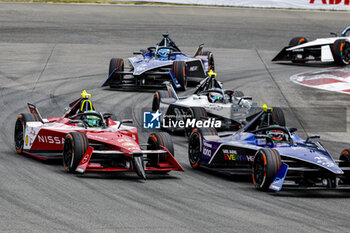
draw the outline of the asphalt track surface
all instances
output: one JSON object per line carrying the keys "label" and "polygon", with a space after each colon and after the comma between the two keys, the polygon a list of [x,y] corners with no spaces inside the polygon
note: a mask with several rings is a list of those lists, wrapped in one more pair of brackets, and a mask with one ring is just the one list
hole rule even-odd
{"label": "asphalt track surface", "polygon": [[[149,91],[122,91],[100,88],[101,83],[105,80],[110,57],[129,57],[132,51],[154,45],[160,38],[162,32],[169,31],[172,37],[185,52],[192,54],[198,44],[203,42],[214,53],[218,76],[227,88],[240,89],[260,104],[285,107],[288,124],[298,127],[300,136],[313,133],[307,128],[307,122],[318,123],[317,127],[327,147],[336,159],[343,148],[350,147],[346,127],[346,116],[331,109],[322,113],[316,112],[334,107],[345,110],[350,100],[350,96],[299,86],[289,81],[292,74],[328,67],[322,64],[296,65],[271,63],[271,59],[292,37],[302,35],[312,38],[326,36],[331,31],[340,31],[349,24],[349,15],[345,13],[219,8],[125,6],[107,5],[23,4],[0,3],[0,103],[1,109],[0,126],[0,232],[241,232],[347,232],[350,226],[350,192],[320,191],[283,191],[279,193],[264,193],[256,191],[249,178],[230,177],[191,169],[188,162],[186,139],[178,134],[174,136],[176,158],[185,169],[185,173],[173,172],[165,176],[149,176],[147,181],[140,180],[135,174],[87,175],[82,176],[65,174],[60,161],[47,163],[16,154],[13,143],[14,124],[18,114],[26,111],[26,102],[37,104],[43,116],[49,117],[63,114],[63,109],[85,89],[92,94],[94,103],[98,110],[112,112],[120,119],[133,117],[145,142],[149,132],[141,129],[141,112],[146,108],[150,108],[153,93]],[[329,132],[335,127],[343,124],[343,132]],[[310,115],[307,110],[317,107]]]}

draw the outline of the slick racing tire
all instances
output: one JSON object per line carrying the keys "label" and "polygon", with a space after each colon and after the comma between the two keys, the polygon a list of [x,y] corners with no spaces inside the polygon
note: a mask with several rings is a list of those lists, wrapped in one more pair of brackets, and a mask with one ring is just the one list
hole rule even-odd
{"label": "slick racing tire", "polygon": [[[201,107],[190,107],[186,112],[185,124],[188,120],[196,119],[195,120],[197,121],[206,119],[208,116],[206,111],[205,108]],[[192,127],[185,127],[185,133],[188,138],[190,136],[193,129]]]}
{"label": "slick racing tire", "polygon": [[24,138],[26,125],[28,122],[32,122],[39,121],[39,117],[35,114],[27,113],[21,113],[17,118],[15,125],[14,136],[15,148],[18,154],[20,154],[23,152],[23,148],[25,143],[28,143],[28,139]]}
{"label": "slick racing tire", "polygon": [[204,136],[217,136],[217,132],[215,128],[194,128],[189,138],[188,149],[188,151],[189,161],[192,168],[197,169],[200,167],[202,151],[203,139]]}
{"label": "slick racing tire", "polygon": [[[350,167],[350,149],[345,149],[341,152],[341,156],[340,154],[339,160],[342,162],[339,162],[339,167],[342,168],[346,167]],[[345,175],[345,181],[346,183],[350,183],[350,173],[348,172],[346,172]]]}
{"label": "slick racing tire", "polygon": [[284,115],[284,114],[281,108],[277,107],[274,107],[272,112],[272,116],[274,123],[280,126],[281,126],[285,127],[286,125],[286,121]]}
{"label": "slick racing tire", "polygon": [[156,111],[159,110],[160,106],[161,99],[164,98],[168,98],[168,92],[164,90],[158,90],[160,91],[156,91],[153,98],[152,107],[152,111]]}
{"label": "slick racing tire", "polygon": [[233,94],[235,97],[243,97],[244,95],[245,94],[241,91],[234,91]]}
{"label": "slick racing tire", "polygon": [[207,56],[208,62],[208,73],[211,70],[215,72],[215,62],[213,53],[209,51],[203,51],[202,57],[203,56]]}
{"label": "slick racing tire", "polygon": [[252,172],[253,183],[257,189],[262,191],[266,191],[270,188],[269,187],[281,166],[281,159],[280,155],[278,151],[273,149],[264,148],[258,150],[253,161]]}
{"label": "slick racing tire", "polygon": [[343,39],[338,39],[340,40],[336,40],[332,46],[332,51],[335,63],[341,66],[350,64],[350,44],[347,40]]}
{"label": "slick racing tire", "polygon": [[181,86],[179,89],[183,91],[185,91],[187,87],[187,82],[188,82],[186,74],[186,63],[183,61],[174,61],[172,69],[175,76]]}
{"label": "slick racing tire", "polygon": [[341,160],[341,162],[339,164],[340,167],[350,167],[350,149],[344,149],[341,153],[340,158],[339,156],[339,160]]}
{"label": "slick racing tire", "polygon": [[[161,145],[162,146],[164,147],[174,156],[175,156],[174,151],[174,147],[173,142],[171,137],[168,133],[164,132],[160,132],[156,133],[153,133],[149,136],[147,144],[148,144],[147,149],[148,150],[155,150],[162,149]],[[167,154],[160,154],[159,157],[155,154],[150,154],[147,156],[149,160],[149,165],[153,167],[157,167],[157,163],[160,162],[164,162],[168,161],[167,157]],[[156,172],[152,172],[155,174],[165,174],[169,172],[169,171],[160,171]]]}
{"label": "slick racing tire", "polygon": [[172,98],[175,102],[176,98],[173,93],[167,90],[159,90],[157,91],[156,91],[153,98],[152,107],[152,111],[156,111],[159,110],[160,106],[160,103],[163,98]]}
{"label": "slick racing tire", "polygon": [[[171,137],[168,133],[164,132],[156,132],[158,133],[154,133],[150,134],[150,135],[147,142],[147,150],[155,150],[162,149],[162,147],[164,147],[174,156],[175,156],[174,151],[174,147],[173,142]],[[167,161],[166,154],[165,154],[159,158],[160,163],[161,162],[163,162]]]}
{"label": "slick racing tire", "polygon": [[[109,77],[113,73],[112,77],[111,78],[111,82],[114,83],[118,84],[122,82],[122,75],[114,73],[113,72],[124,71],[124,63],[123,59],[119,58],[113,58],[110,60],[109,71]],[[113,84],[109,85],[112,86],[113,86]]]}
{"label": "slick racing tire", "polygon": [[[306,43],[308,42],[306,38],[302,37],[296,37],[292,39],[291,39],[289,43],[289,46],[292,47],[302,44]],[[292,63],[305,63],[305,61],[301,60],[292,60]],[[303,58],[305,58],[304,55]]]}
{"label": "slick racing tire", "polygon": [[66,135],[64,143],[63,152],[63,164],[66,172],[70,173],[74,173],[76,169],[83,157],[87,150],[89,146],[89,142],[87,137],[86,134],[78,132],[70,132],[70,133]]}

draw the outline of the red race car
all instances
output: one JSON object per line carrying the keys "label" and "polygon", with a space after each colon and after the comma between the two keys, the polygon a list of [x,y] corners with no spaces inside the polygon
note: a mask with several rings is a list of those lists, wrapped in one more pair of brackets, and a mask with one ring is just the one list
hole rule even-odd
{"label": "red race car", "polygon": [[139,141],[138,133],[136,128],[124,124],[133,122],[128,120],[115,121],[111,120],[112,114],[96,112],[90,100],[91,95],[83,91],[80,98],[70,104],[63,116],[59,117],[43,119],[40,114],[35,105],[27,104],[31,113],[21,113],[18,117],[15,126],[15,133],[14,137],[16,150],[19,154],[23,153],[43,160],[63,158],[63,163],[66,171],[72,173],[84,173],[89,171],[96,172],[124,172],[135,171],[141,178],[146,178],[146,172],[150,171],[160,173],[166,173],[173,170],[183,171],[183,167],[174,159],[174,149],[172,140],[169,134],[163,132],[150,134],[146,146],[146,150],[142,150]]}

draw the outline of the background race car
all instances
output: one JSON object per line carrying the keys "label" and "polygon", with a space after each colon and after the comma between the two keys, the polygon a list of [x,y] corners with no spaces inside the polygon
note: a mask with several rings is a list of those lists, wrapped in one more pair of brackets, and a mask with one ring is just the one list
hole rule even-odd
{"label": "background race car", "polygon": [[197,81],[206,77],[209,70],[214,70],[215,68],[214,55],[209,51],[203,51],[202,45],[199,46],[194,56],[188,56],[183,53],[169,36],[168,33],[164,33],[162,41],[155,46],[157,47],[149,47],[145,50],[140,50],[140,52],[134,52],[135,57],[128,58],[129,64],[130,64],[129,68],[124,67],[124,60],[121,58],[113,58],[110,60],[109,71],[109,76],[102,86],[118,87],[137,86],[148,86],[155,87],[159,86],[165,81],[171,80],[175,87],[181,90],[185,90],[187,86],[188,81]]}
{"label": "background race car", "polygon": [[350,27],[348,27],[342,32],[340,37],[335,33],[331,33],[335,37],[317,39],[309,42],[306,38],[302,37],[296,37],[291,40],[288,47],[286,47],[279,53],[277,55],[272,61],[291,61],[294,63],[304,63],[309,61],[333,62],[339,65],[348,65],[350,62],[350,37],[346,35],[350,29]]}
{"label": "background race car", "polygon": [[[189,135],[194,127],[187,123],[193,121],[191,120],[202,121],[209,120],[215,124],[217,121],[221,121],[217,130],[238,129],[246,122],[248,117],[253,117],[261,108],[257,109],[257,104],[251,101],[252,98],[244,95],[242,91],[227,90],[223,89],[222,85],[216,78],[216,74],[213,72],[209,72],[209,76],[201,82],[195,90],[192,95],[179,97],[173,88],[171,84],[167,83],[167,90],[159,90],[154,95],[152,107],[153,111],[160,111],[164,120],[166,126],[172,131],[185,129],[187,135]],[[184,121],[186,127],[182,128],[178,127],[181,126],[175,122]]]}
{"label": "background race car", "polygon": [[350,164],[349,153],[345,150],[339,160],[334,160],[329,153],[320,142],[314,142],[310,140],[313,138],[319,138],[319,136],[310,136],[305,140],[299,137],[295,134],[296,128],[289,128],[278,125],[272,118],[273,109],[269,108],[265,108],[262,112],[240,130],[236,132],[225,132],[225,134],[218,134],[214,128],[200,128],[193,130],[189,140],[189,147],[188,152],[190,165],[196,169],[200,167],[231,174],[252,174],[254,184],[258,190],[269,190],[280,191],[283,186],[289,186],[301,188],[318,188],[337,189],[350,187]]}
{"label": "background race car", "polygon": [[145,172],[151,171],[161,173],[166,173],[173,170],[183,171],[183,169],[174,158],[174,147],[170,135],[164,132],[151,134],[148,139],[148,142],[142,150],[136,128],[124,124],[133,122],[131,120],[111,121],[112,114],[108,113],[102,113],[94,111],[94,107],[89,99],[90,95],[83,91],[82,97],[73,102],[62,117],[58,117],[43,119],[35,106],[31,104],[27,104],[31,113],[21,113],[18,117],[15,126],[15,145],[17,152],[33,156],[42,160],[63,158],[63,163],[66,171],[72,173],[76,172],[83,173],[88,171],[99,172],[124,172],[135,171],[141,178],[146,178]]}

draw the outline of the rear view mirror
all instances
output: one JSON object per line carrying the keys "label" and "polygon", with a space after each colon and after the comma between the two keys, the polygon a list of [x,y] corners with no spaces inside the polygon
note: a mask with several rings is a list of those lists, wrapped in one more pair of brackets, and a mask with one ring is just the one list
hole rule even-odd
{"label": "rear view mirror", "polygon": [[132,124],[133,122],[133,120],[131,119],[124,119],[122,121],[121,119],[119,126],[118,127],[119,129],[121,125],[124,124]]}
{"label": "rear view mirror", "polygon": [[320,135],[310,135],[312,136],[308,136],[306,140],[305,141],[305,142],[309,142],[311,138],[312,139],[319,139],[320,137]]}
{"label": "rear view mirror", "polygon": [[133,122],[133,120],[131,119],[124,119],[119,122],[122,124],[132,124]]}
{"label": "rear view mirror", "polygon": [[291,127],[293,128],[290,128],[288,129],[290,133],[293,133],[297,131],[297,128]]}

